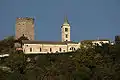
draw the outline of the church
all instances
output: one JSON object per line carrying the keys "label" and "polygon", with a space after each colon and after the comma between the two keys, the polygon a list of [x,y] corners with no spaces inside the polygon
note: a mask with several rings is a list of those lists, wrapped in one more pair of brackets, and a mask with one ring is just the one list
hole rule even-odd
{"label": "church", "polygon": [[22,44],[22,49],[25,54],[39,54],[54,53],[65,53],[75,51],[80,48],[80,42],[74,42],[70,40],[70,25],[66,16],[64,19],[64,22],[60,28],[61,28],[61,41],[40,41],[34,40],[34,20],[33,18],[25,17],[23,18],[17,18],[16,21],[16,31],[15,35],[16,34],[15,38],[17,39],[21,37],[23,35],[29,39],[27,40],[23,40],[22,42],[23,46]]}

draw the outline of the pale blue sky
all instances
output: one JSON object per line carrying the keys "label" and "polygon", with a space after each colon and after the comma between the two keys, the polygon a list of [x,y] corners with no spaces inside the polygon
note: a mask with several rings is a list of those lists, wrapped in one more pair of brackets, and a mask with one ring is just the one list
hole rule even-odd
{"label": "pale blue sky", "polygon": [[89,39],[95,39],[98,37],[108,39],[114,39],[114,36],[120,34],[120,0],[0,0],[0,39],[2,39],[7,36],[14,35],[15,33],[15,23],[16,17],[34,17],[35,19],[35,34],[36,40],[44,40],[57,41],[61,40],[61,33],[60,29],[64,19],[64,16],[67,14],[69,22],[70,22],[71,26],[71,40],[78,41]]}

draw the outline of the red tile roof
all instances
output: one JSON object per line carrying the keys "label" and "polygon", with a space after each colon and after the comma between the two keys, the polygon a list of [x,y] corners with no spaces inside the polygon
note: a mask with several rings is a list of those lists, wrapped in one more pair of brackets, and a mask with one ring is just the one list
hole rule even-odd
{"label": "red tile roof", "polygon": [[36,41],[26,40],[21,41],[24,43],[22,44],[60,44],[65,45],[71,43],[78,44],[78,42],[66,41],[67,42],[55,41]]}

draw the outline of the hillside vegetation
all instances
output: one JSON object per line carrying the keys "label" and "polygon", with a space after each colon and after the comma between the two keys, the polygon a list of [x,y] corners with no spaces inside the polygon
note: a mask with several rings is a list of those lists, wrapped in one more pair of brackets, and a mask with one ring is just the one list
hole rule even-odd
{"label": "hillside vegetation", "polygon": [[55,54],[37,55],[25,55],[23,52],[19,51],[15,51],[14,44],[14,39],[13,37],[9,37],[5,39],[0,41],[0,54],[10,54],[10,56],[5,58],[1,58],[0,63],[0,67],[6,67],[5,69],[1,68],[0,69],[0,80],[120,80],[120,75],[119,77],[120,71],[120,44],[118,43],[114,45],[104,44],[102,44],[102,46],[97,45],[95,46],[91,45],[91,47],[89,44],[88,48],[81,47],[81,49],[76,51],[77,52],[73,52],[65,54]]}

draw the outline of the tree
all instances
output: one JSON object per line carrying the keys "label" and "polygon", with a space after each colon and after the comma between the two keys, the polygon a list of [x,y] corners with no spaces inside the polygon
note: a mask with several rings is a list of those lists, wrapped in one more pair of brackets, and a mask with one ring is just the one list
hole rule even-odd
{"label": "tree", "polygon": [[7,38],[5,38],[5,39],[0,41],[0,54],[10,54],[14,49],[14,38],[15,37],[11,36]]}
{"label": "tree", "polygon": [[25,73],[26,65],[26,58],[24,54],[22,53],[17,52],[10,54],[10,55],[6,61],[6,66],[10,68],[13,72],[19,72],[20,74],[24,74]]}
{"label": "tree", "polygon": [[30,40],[28,38],[24,36],[24,33],[21,37],[16,40],[15,39],[15,43],[17,43],[21,45],[20,47],[22,47],[23,43],[21,42],[24,40]]}
{"label": "tree", "polygon": [[[5,80],[8,78],[12,80],[17,80],[15,79],[22,80],[119,80],[120,78],[119,76],[120,72],[120,54],[119,56],[120,49],[120,45],[118,44],[112,45],[108,44],[96,45],[92,45],[89,41],[84,44],[88,47],[82,47],[81,49],[74,52],[62,54],[51,54],[41,55],[43,54],[37,55],[26,55],[22,52],[19,52],[14,49],[14,47],[10,46],[14,44],[14,39],[12,38],[7,38],[1,41],[0,42],[0,49],[4,49],[2,50],[0,50],[1,53],[9,53],[10,55],[9,57],[2,61],[1,60],[3,66],[9,67],[11,71],[10,72],[6,71],[4,71],[0,69],[0,78],[1,80]],[[22,42],[23,38],[21,40],[21,38],[18,40]],[[26,60],[29,58],[29,61]],[[26,39],[25,36],[24,39]],[[83,44],[82,44],[83,46],[85,45]],[[88,43],[89,45],[86,44]]]}

